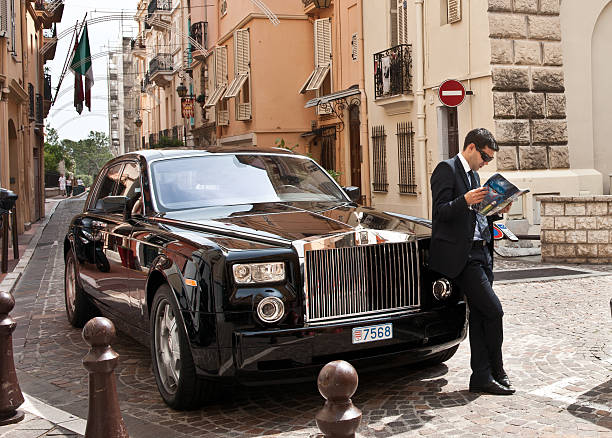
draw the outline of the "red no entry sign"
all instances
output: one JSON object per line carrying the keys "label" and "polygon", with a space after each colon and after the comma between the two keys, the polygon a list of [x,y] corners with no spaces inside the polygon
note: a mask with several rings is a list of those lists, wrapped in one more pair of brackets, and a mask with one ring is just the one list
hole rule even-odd
{"label": "red no entry sign", "polygon": [[463,85],[459,81],[453,80],[445,80],[440,86],[438,91],[438,95],[441,102],[445,105],[451,107],[455,107],[459,105],[463,102],[466,93]]}

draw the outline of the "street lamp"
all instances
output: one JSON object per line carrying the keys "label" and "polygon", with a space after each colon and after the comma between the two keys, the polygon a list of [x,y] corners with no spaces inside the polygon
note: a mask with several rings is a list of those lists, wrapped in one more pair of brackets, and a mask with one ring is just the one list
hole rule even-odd
{"label": "street lamp", "polygon": [[331,0],[314,0],[314,3],[317,8],[327,8],[330,6]]}
{"label": "street lamp", "polygon": [[139,116],[135,121],[135,123],[134,121],[136,127],[139,128],[142,126],[143,122],[141,118]]}
{"label": "street lamp", "polygon": [[176,89],[178,96],[182,98],[186,96],[188,91],[186,86],[181,81],[181,83]]}

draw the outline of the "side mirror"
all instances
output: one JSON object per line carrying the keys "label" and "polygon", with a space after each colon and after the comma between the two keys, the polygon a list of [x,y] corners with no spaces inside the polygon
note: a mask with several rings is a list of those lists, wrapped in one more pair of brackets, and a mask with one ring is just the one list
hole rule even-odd
{"label": "side mirror", "polygon": [[343,187],[344,192],[345,192],[351,201],[356,203],[360,200],[361,196],[360,188],[358,187],[353,186],[349,186],[347,187]]}
{"label": "side mirror", "polygon": [[97,201],[96,209],[109,214],[122,214],[126,216],[128,210],[129,198],[125,196],[108,196]]}

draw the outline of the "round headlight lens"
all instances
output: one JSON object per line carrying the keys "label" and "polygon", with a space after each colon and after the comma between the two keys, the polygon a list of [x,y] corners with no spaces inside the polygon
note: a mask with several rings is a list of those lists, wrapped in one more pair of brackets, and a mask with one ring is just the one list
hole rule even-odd
{"label": "round headlight lens", "polygon": [[266,297],[260,301],[257,307],[257,314],[260,320],[267,323],[273,323],[279,321],[284,315],[284,305],[281,299],[274,297]]}
{"label": "round headlight lens", "polygon": [[250,266],[245,264],[240,264],[242,265],[235,265],[233,268],[234,275],[236,282],[241,283],[246,283],[251,281],[251,271]]}
{"label": "round headlight lens", "polygon": [[432,290],[434,297],[438,300],[445,300],[449,298],[452,292],[452,287],[450,282],[446,278],[442,278],[437,280],[433,284]]}

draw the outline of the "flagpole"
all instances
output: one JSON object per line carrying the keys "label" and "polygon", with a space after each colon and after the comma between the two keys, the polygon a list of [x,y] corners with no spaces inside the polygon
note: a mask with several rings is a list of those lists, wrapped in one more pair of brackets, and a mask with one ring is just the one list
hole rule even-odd
{"label": "flagpole", "polygon": [[75,31],[72,36],[67,57],[66,57],[65,61],[56,90],[55,96],[51,104],[52,107],[58,96],[60,89],[62,83],[69,65],[69,61],[72,57],[73,53],[73,43],[75,40],[75,36],[78,42],[78,37],[82,30],[86,22],[87,11],[82,22],[80,29],[76,30],[79,26],[79,22],[77,19],[75,26]]}

